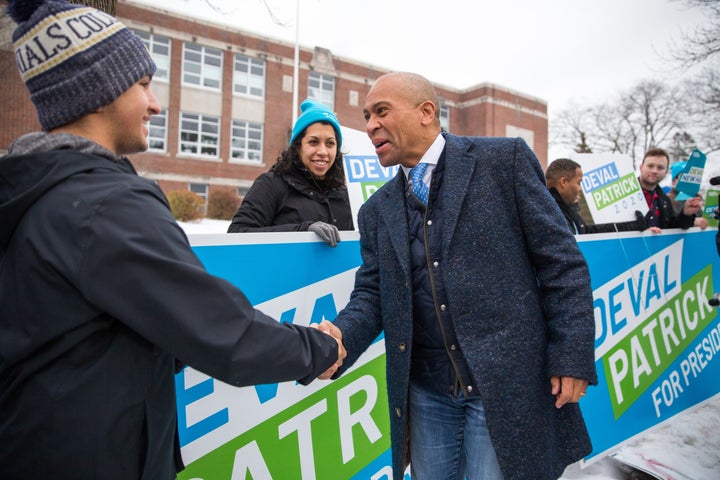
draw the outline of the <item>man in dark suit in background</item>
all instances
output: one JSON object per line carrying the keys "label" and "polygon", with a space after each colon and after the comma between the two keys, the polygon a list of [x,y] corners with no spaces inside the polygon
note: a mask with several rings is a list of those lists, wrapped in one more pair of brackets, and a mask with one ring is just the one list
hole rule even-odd
{"label": "man in dark suit in background", "polygon": [[587,265],[556,204],[546,189],[543,173],[534,154],[521,139],[464,137],[441,133],[438,98],[431,84],[418,74],[394,73],[379,77],[369,92],[364,107],[367,132],[383,166],[401,165],[398,174],[365,202],[358,215],[362,261],[349,302],[334,322],[321,324],[321,328],[342,339],[349,355],[341,370],[330,369],[324,376],[338,376],[384,331],[394,479],[400,480],[409,462],[414,480],[469,479],[557,479],[567,466],[593,450],[577,403],[589,384],[596,384],[592,295]]}
{"label": "man in dark suit in background", "polygon": [[564,216],[571,231],[575,234],[601,233],[621,231],[641,231],[646,228],[645,219],[640,211],[635,211],[636,221],[598,224],[586,224],[580,215],[578,202],[582,189],[581,185],[583,174],[581,167],[577,162],[566,158],[560,158],[552,162],[548,167],[545,174],[547,187]]}

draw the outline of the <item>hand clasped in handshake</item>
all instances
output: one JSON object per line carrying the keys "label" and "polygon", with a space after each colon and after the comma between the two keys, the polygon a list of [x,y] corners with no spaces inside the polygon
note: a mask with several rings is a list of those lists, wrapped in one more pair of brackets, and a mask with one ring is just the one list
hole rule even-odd
{"label": "hand clasped in handshake", "polygon": [[325,320],[315,327],[325,333],[334,337],[338,344],[338,361],[321,375],[318,378],[322,380],[326,380],[331,378],[335,374],[342,364],[347,355],[347,354],[342,341],[342,333],[335,325],[328,321]]}

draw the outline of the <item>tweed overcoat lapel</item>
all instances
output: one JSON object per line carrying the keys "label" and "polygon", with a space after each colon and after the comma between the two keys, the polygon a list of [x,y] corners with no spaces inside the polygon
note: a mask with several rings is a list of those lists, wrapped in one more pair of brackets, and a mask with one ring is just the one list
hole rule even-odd
{"label": "tweed overcoat lapel", "polygon": [[441,245],[443,258],[447,258],[448,250],[459,219],[461,208],[464,202],[477,163],[477,159],[468,154],[473,144],[463,138],[446,135],[445,158],[445,169],[442,190],[440,194],[443,196],[443,217],[442,222],[443,228]]}
{"label": "tweed overcoat lapel", "polygon": [[[442,251],[444,256],[446,255],[454,232],[458,222],[461,208],[468,190],[476,165],[476,160],[468,153],[474,145],[465,139],[446,134],[445,159],[445,169],[442,192],[444,205],[443,220]],[[405,209],[405,183],[402,168],[383,190],[385,197],[380,209],[384,223],[390,234],[391,241],[403,273],[406,278],[410,275],[408,224]]]}
{"label": "tweed overcoat lapel", "polygon": [[[404,191],[405,185],[403,168],[399,168],[395,177],[391,180],[387,188],[381,190],[386,196],[379,209],[386,229],[389,233],[392,245],[397,257],[404,277],[408,278],[410,275],[409,244],[409,237],[407,217],[405,209],[405,193]],[[378,252],[379,256],[384,252]]]}

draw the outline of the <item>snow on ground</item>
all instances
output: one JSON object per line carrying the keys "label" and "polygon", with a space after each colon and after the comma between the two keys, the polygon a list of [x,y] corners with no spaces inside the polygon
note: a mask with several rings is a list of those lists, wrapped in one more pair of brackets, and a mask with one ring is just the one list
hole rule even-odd
{"label": "snow on ground", "polygon": [[[634,440],[622,448],[632,453],[672,467],[680,473],[693,480],[720,480],[720,395],[718,395],[696,408],[687,410],[679,414],[647,433]],[[625,480],[633,477],[610,458],[602,458],[583,469],[577,464],[568,466],[561,480]],[[203,219],[195,222],[178,222],[187,234],[226,233],[230,222],[222,220]]]}
{"label": "snow on ground", "polygon": [[[704,404],[684,411],[621,448],[634,455],[638,455],[661,464],[671,467],[683,476],[693,480],[720,480],[720,395],[716,395]],[[611,458],[605,458],[581,470],[577,464],[567,468],[562,480],[613,480],[630,478]]]}
{"label": "snow on ground", "polygon": [[227,233],[227,229],[231,222],[226,220],[208,219],[204,218],[197,221],[187,222],[177,222],[182,227],[186,234],[206,234]]}

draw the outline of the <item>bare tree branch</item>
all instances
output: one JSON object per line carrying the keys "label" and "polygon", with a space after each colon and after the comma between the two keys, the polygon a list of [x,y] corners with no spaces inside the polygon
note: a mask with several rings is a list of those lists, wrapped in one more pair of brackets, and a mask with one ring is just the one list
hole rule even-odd
{"label": "bare tree branch", "polygon": [[704,10],[706,21],[707,22],[689,31],[683,33],[680,44],[671,45],[671,58],[677,62],[680,68],[686,69],[703,63],[720,55],[720,0],[679,0],[690,8],[696,8]]}
{"label": "bare tree branch", "polygon": [[[688,101],[688,94],[678,87],[670,87],[661,82],[653,80],[641,82],[612,99],[591,107],[572,107],[560,113],[553,125],[555,141],[579,151],[579,146],[593,152],[623,153],[630,156],[635,167],[647,149],[654,147],[669,147],[674,144],[679,152],[681,140],[687,144],[696,129],[690,130],[689,126],[694,126],[701,121],[692,118],[700,118],[702,114],[700,106],[707,106],[699,99],[695,102]],[[697,79],[704,85],[712,85],[714,89],[707,88],[699,90],[712,99],[720,88],[710,78]]]}
{"label": "bare tree branch", "polygon": [[553,136],[553,143],[567,146],[579,153],[591,153],[593,148],[589,144],[588,134],[592,129],[592,113],[589,108],[580,107],[571,103],[571,107],[560,112],[551,125],[551,133]]}

